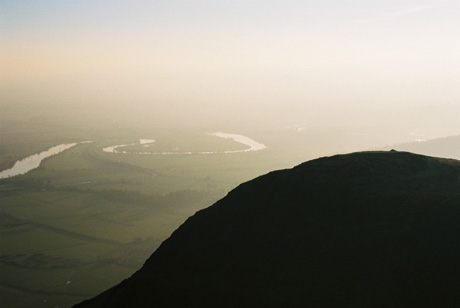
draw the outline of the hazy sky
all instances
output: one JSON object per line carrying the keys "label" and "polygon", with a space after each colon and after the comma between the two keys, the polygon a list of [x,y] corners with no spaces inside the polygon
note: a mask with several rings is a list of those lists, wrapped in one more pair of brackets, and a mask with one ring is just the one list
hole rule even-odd
{"label": "hazy sky", "polygon": [[415,106],[439,104],[460,104],[460,0],[427,0],[423,1],[401,0],[310,0],[298,1],[242,0],[86,1],[34,1],[0,0],[0,92],[4,102],[35,101],[39,104],[49,102],[64,104],[103,103],[148,106],[164,106],[171,103],[214,108],[256,108],[327,111],[332,105],[350,109],[374,106]]}

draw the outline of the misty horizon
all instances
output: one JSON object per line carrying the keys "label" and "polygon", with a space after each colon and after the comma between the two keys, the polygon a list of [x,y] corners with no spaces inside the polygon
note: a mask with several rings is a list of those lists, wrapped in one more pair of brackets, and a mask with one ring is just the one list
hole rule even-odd
{"label": "misty horizon", "polygon": [[457,16],[460,6],[456,1],[428,1],[422,5],[415,1],[368,1],[364,4],[357,1],[276,1],[268,3],[256,0],[227,3],[211,1],[138,1],[129,4],[122,1],[113,1],[108,4],[83,1],[77,3],[41,1],[29,5],[11,1],[1,2],[0,95],[5,114],[11,106],[40,114],[40,108],[51,108],[57,115],[88,108],[87,113],[123,115],[127,121],[137,122],[139,116],[157,118],[182,118],[181,112],[187,114],[194,125],[201,120],[205,123],[214,117],[225,120],[225,116],[242,119],[244,124],[269,123],[278,117],[285,123],[328,126],[358,124],[365,125],[391,125],[394,119],[405,117],[409,123],[421,117],[429,125],[430,120],[425,110],[438,106],[446,111],[432,115],[438,129],[450,135],[460,132],[459,74],[458,70],[460,49],[457,39],[460,27]]}

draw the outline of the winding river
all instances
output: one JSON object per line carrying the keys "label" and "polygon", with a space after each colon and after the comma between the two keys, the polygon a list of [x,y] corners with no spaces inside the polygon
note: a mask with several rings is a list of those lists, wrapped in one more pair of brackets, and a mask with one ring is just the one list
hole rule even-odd
{"label": "winding river", "polygon": [[263,144],[255,141],[248,137],[241,135],[218,132],[215,133],[210,133],[209,135],[218,137],[226,139],[231,139],[237,142],[248,146],[248,148],[243,150],[221,151],[214,151],[192,152],[138,152],[133,152],[120,150],[120,148],[140,144],[145,146],[146,148],[156,141],[155,140],[149,139],[140,139],[139,143],[134,143],[111,146],[103,148],[104,152],[112,153],[125,154],[152,155],[187,155],[196,154],[200,155],[215,154],[228,154],[249,152],[262,150],[267,147]]}
{"label": "winding river", "polygon": [[4,170],[0,172],[0,179],[2,179],[24,174],[30,171],[39,167],[43,159],[47,158],[54,155],[58,154],[77,145],[79,143],[69,143],[67,144],[61,144],[53,147],[45,151],[30,156],[18,161],[14,164],[12,168]]}
{"label": "winding river", "polygon": [[[263,144],[255,141],[248,137],[242,135],[218,132],[214,133],[210,133],[209,135],[227,139],[231,139],[237,142],[248,146],[248,148],[242,150],[220,151],[192,152],[130,152],[121,150],[121,148],[139,144],[149,148],[156,140],[150,139],[140,139],[138,143],[116,145],[103,148],[102,150],[109,153],[128,154],[155,155],[187,155],[196,154],[200,155],[213,154],[226,154],[250,152],[263,150],[267,147]],[[60,153],[75,146],[80,143],[68,143],[55,146],[45,151],[30,156],[16,162],[12,168],[4,170],[0,172],[0,179],[3,179],[24,174],[39,167],[42,161],[47,158]],[[88,143],[92,141],[80,142],[83,143]]]}
{"label": "winding river", "polygon": [[130,154],[154,154],[151,152],[131,152],[118,150],[118,149],[123,147],[136,145],[139,144],[144,145],[142,146],[147,147],[150,145],[155,142],[155,140],[149,139],[140,139],[139,143],[124,144],[106,147],[102,149],[105,152],[111,153]]}

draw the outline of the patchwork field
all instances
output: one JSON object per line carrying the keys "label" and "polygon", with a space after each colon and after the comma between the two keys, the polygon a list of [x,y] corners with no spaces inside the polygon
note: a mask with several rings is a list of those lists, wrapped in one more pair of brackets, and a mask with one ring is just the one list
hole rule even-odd
{"label": "patchwork field", "polygon": [[[95,142],[81,144],[44,160],[40,167],[26,174],[0,180],[0,295],[3,307],[68,307],[75,303],[92,296],[128,277],[137,270],[154,250],[183,222],[197,211],[212,204],[238,184],[269,170],[267,155],[274,155],[269,150],[249,153],[198,155],[137,155],[137,151],[238,151],[246,147],[232,140],[211,136],[199,131],[194,133],[140,134],[135,130],[131,136],[98,138],[88,133],[73,134],[70,128],[67,132],[68,138],[57,137],[53,143],[48,130],[40,132],[42,125],[37,125],[38,129],[31,135],[24,130],[3,130],[1,161],[4,168],[11,167],[14,161],[47,149],[61,142],[78,142],[90,140]],[[141,137],[158,139],[152,146],[133,145],[122,149],[134,154],[115,154],[102,151],[105,146],[138,142]],[[66,135],[62,131],[67,126],[62,126],[59,134]],[[27,147],[20,144],[30,142]]]}

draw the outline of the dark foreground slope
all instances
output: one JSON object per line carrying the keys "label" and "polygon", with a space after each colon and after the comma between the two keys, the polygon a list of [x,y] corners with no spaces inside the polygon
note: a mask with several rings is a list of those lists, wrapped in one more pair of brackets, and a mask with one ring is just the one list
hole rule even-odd
{"label": "dark foreground slope", "polygon": [[292,169],[273,172],[241,185],[217,203],[188,219],[147,261],[141,270],[128,279],[93,299],[75,307],[365,307],[460,307],[460,162],[392,151],[350,154],[319,159],[302,164]]}

